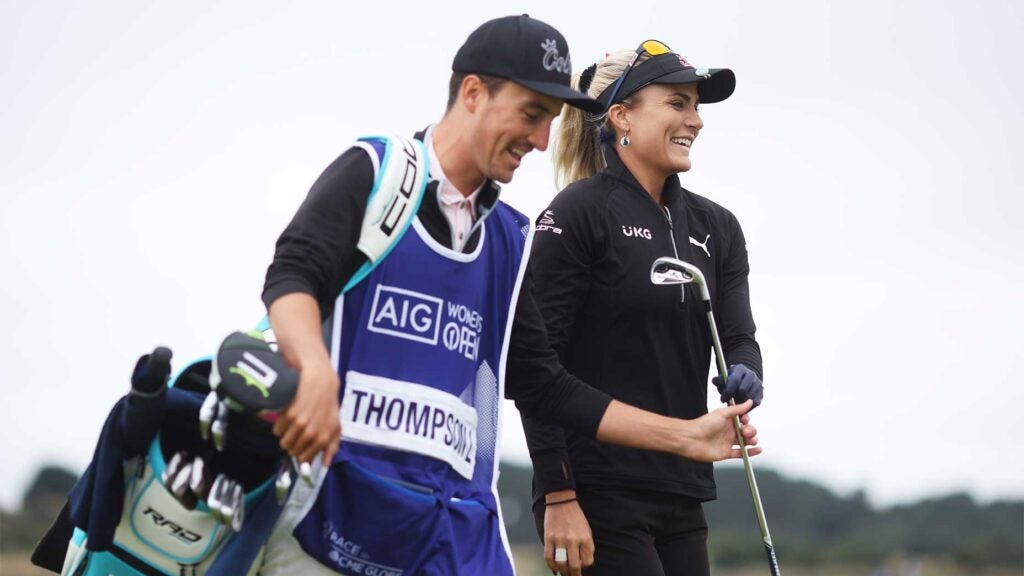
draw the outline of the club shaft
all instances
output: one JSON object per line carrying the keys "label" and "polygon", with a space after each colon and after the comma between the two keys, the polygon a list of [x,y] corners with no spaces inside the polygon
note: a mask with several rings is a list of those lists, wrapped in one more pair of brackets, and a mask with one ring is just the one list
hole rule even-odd
{"label": "club shaft", "polygon": [[[768,558],[772,576],[780,576],[780,573],[757,484],[753,469],[750,461],[747,447],[741,429],[740,417],[736,416],[733,421],[737,439],[741,448],[742,459],[763,541]],[[708,321],[712,338],[718,371],[723,383],[727,382],[728,370],[711,306],[710,301],[705,300]],[[729,405],[735,405],[734,401],[729,398]]]}

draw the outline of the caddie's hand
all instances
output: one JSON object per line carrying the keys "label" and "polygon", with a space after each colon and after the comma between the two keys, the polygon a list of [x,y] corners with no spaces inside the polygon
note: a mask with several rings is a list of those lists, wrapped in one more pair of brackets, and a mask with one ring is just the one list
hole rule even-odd
{"label": "caddie's hand", "polygon": [[733,418],[740,415],[741,428],[748,450],[749,455],[753,456],[761,453],[761,448],[755,446],[758,442],[756,428],[749,424],[749,412],[753,407],[752,401],[748,400],[744,403],[717,409],[697,419],[686,422],[692,426],[687,434],[688,438],[683,447],[683,455],[689,459],[707,462],[713,462],[733,458],[741,458],[742,454],[736,437]]}
{"label": "caddie's hand", "polygon": [[763,398],[763,386],[759,377],[751,370],[742,364],[735,364],[728,369],[728,381],[723,383],[722,378],[718,375],[711,380],[718,390],[723,403],[728,403],[731,398],[737,404],[741,404],[749,399],[753,401],[753,407],[759,406]]}
{"label": "caddie's hand", "polygon": [[300,373],[299,384],[294,400],[273,425],[273,433],[280,438],[280,447],[301,462],[311,462],[319,452],[323,452],[323,463],[328,467],[338,449],[341,431],[338,396],[340,381],[338,376],[329,362],[306,366]]}
{"label": "caddie's hand", "polygon": [[550,504],[545,507],[544,526],[544,554],[547,565],[553,571],[565,576],[581,576],[582,569],[593,564],[595,548],[590,527],[581,508],[575,499],[576,495],[574,490],[560,490],[546,495],[545,501]]}

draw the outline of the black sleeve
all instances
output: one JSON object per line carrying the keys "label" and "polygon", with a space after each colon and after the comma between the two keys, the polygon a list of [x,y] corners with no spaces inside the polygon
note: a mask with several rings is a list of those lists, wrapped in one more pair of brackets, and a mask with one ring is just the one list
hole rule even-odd
{"label": "black sleeve", "polygon": [[274,259],[267,271],[262,299],[268,309],[274,300],[288,293],[299,292],[310,294],[320,303],[322,314],[326,315],[333,305],[334,300],[349,278],[366,258],[357,249],[361,224],[375,176],[373,165],[365,150],[353,146],[328,166],[312,187],[307,197],[276,243]]}
{"label": "black sleeve", "polygon": [[753,320],[750,303],[748,278],[749,272],[748,256],[745,239],[739,223],[731,213],[726,212],[725,225],[729,246],[727,254],[721,265],[719,289],[716,299],[716,316],[725,357],[729,364],[744,364],[763,379],[762,360],[760,349],[755,337],[756,328]]}
{"label": "black sleeve", "polygon": [[[531,253],[530,268],[537,289],[536,301],[552,347],[561,358],[567,345],[578,314],[580,303],[585,300],[591,281],[590,266],[604,250],[600,248],[604,237],[600,219],[589,210],[593,205],[593,191],[572,188],[558,195],[548,210],[541,217]],[[575,487],[567,453],[564,429],[557,425],[540,422],[525,413],[520,413],[534,471],[534,486],[535,498],[554,491]],[[543,221],[546,217],[555,223],[544,229]]]}
{"label": "black sleeve", "polygon": [[[534,472],[534,497],[538,498],[550,492],[565,489],[575,488],[570,464],[568,458],[563,428],[553,423],[545,423],[527,415],[528,411],[517,401],[523,427]],[[527,305],[537,310],[536,304],[531,297],[531,302],[526,303],[520,302],[520,306]],[[537,311],[538,322],[543,323],[543,319]],[[596,423],[593,428],[594,436],[597,428]],[[605,409],[611,398],[603,405]],[[517,336],[514,331],[513,340]],[[520,315],[517,311],[517,321]]]}
{"label": "black sleeve", "polygon": [[589,386],[566,371],[549,343],[543,320],[538,310],[529,272],[526,273],[517,303],[510,340],[505,393],[506,398],[514,400],[521,413],[540,421],[559,424],[590,437],[596,436],[598,426],[611,400],[609,396]]}

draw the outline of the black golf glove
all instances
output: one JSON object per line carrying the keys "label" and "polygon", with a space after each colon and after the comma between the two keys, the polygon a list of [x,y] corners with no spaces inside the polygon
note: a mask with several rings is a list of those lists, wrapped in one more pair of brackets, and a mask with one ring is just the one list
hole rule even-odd
{"label": "black golf glove", "polygon": [[726,403],[731,399],[737,404],[741,404],[749,399],[753,400],[754,407],[758,406],[763,398],[763,386],[759,377],[743,364],[736,364],[729,367],[728,382],[723,383],[720,376],[713,377],[712,381],[720,393],[722,402]]}

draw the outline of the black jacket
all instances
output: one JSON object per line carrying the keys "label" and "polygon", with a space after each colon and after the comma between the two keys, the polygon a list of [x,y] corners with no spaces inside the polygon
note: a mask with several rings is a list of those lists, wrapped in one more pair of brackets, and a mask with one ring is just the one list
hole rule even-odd
{"label": "black jacket", "polygon": [[[287,293],[300,292],[312,295],[320,304],[322,319],[329,317],[336,298],[347,281],[366,259],[356,248],[362,220],[374,179],[373,165],[364,149],[352,147],[327,167],[277,242],[275,255],[266,275],[263,300],[268,309],[273,301]],[[521,288],[514,318],[507,363],[505,397],[515,400],[520,410],[542,420],[563,422],[584,435],[593,437],[611,398],[581,382],[562,367],[548,341],[543,322],[534,300],[531,281],[527,275]],[[416,216],[435,240],[446,247],[452,248],[450,226],[440,207],[436,193],[437,181],[432,179]],[[498,200],[500,187],[489,180],[478,195],[477,210],[481,218]],[[465,252],[474,251],[480,236],[479,220],[464,247]],[[422,140],[425,133],[419,132],[415,138]]]}
{"label": "black jacket", "polygon": [[[761,357],[749,304],[747,250],[737,218],[720,206],[681,187],[677,175],[666,180],[661,208],[629,172],[611,147],[604,147],[608,167],[599,174],[566,187],[539,218],[530,261],[537,302],[547,326],[549,338],[566,368],[574,375],[623,402],[672,417],[691,419],[706,413],[712,343],[697,286],[654,286],[649,279],[651,263],[659,256],[673,256],[697,265],[706,277],[727,362],[744,364],[761,376]],[[549,492],[578,484],[620,486],[676,493],[703,500],[716,498],[712,466],[667,454],[615,446],[523,418],[535,470],[534,495],[537,499]]]}

